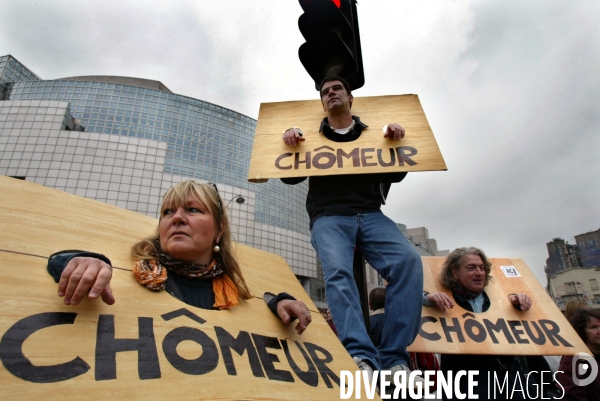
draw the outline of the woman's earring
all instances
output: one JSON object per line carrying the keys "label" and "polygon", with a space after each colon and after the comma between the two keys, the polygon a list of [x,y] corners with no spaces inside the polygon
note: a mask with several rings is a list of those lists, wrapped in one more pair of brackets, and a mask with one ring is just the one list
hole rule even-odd
{"label": "woman's earring", "polygon": [[216,253],[218,253],[220,250],[221,249],[219,245],[217,244],[215,244],[214,248],[213,246],[213,251]]}

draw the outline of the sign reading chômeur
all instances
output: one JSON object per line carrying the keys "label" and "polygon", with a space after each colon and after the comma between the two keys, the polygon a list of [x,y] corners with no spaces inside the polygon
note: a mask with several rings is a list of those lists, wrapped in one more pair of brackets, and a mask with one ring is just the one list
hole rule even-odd
{"label": "sign reading ch\u00f4meur", "polygon": [[[447,170],[446,165],[420,103],[418,95],[393,95],[395,96],[355,97],[352,107],[352,114],[358,116],[368,127],[356,141],[340,143],[329,140],[318,130],[325,115],[320,100],[267,103],[261,104],[248,176],[249,182],[264,182],[271,178],[373,173]],[[287,146],[282,140],[283,132],[293,127],[298,127],[303,130],[305,141],[294,147]],[[391,123],[398,123],[405,129],[406,135],[401,141],[383,138],[384,127]]]}

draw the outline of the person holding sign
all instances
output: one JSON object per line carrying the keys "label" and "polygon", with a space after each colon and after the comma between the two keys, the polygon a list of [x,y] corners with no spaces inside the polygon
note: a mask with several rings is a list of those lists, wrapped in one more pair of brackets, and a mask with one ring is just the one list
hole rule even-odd
{"label": "person holding sign", "polygon": [[[467,248],[457,248],[449,254],[442,267],[441,284],[453,291],[453,296],[459,305],[465,309],[478,313],[486,311],[490,304],[489,298],[483,289],[487,286],[492,278],[491,273],[491,264],[487,259],[483,251],[474,247]],[[444,293],[439,292],[435,293],[425,293],[424,306],[436,306],[443,311],[454,307],[454,302]],[[526,311],[531,308],[532,300],[526,293],[509,294],[509,301],[519,310]]]}
{"label": "person holding sign", "polygon": [[[453,300],[443,292],[431,293],[424,292],[422,301],[424,306],[436,306],[443,311],[454,307],[455,303],[464,309],[471,312],[480,313],[487,311],[491,305],[490,300],[484,289],[492,279],[491,272],[492,265],[482,250],[474,247],[458,248],[451,252],[442,266],[440,277],[441,284],[452,291]],[[508,375],[509,385],[501,394],[498,390],[496,399],[510,399],[506,392],[510,393],[518,378],[523,386],[531,385],[525,375],[530,368],[533,374],[534,367],[543,366],[542,370],[550,370],[543,357],[537,356],[526,357],[506,355],[477,355],[441,354],[441,372],[456,372],[460,371],[479,370],[477,378],[478,385],[474,389],[474,394],[478,395],[480,399],[488,399],[488,391],[492,390],[494,373],[501,381]],[[509,294],[509,300],[514,307],[524,312],[528,311],[532,305],[532,300],[526,293]],[[514,392],[514,398],[518,399],[524,394],[534,394],[534,388],[531,392],[517,384],[519,390]],[[468,389],[466,377],[462,377],[460,383],[460,391],[465,393]]]}
{"label": "person holding sign", "polygon": [[[251,298],[240,267],[232,252],[233,245],[227,216],[215,184],[205,184],[189,179],[176,185],[164,194],[159,223],[153,235],[136,243],[132,248],[131,255],[135,262],[133,272],[137,281],[152,291],[166,291],[183,302],[204,309],[228,309],[237,305],[239,299],[246,300]],[[112,268],[110,260],[104,255],[82,251],[62,251],[50,256],[47,270],[59,284],[58,293],[67,305],[77,305],[86,296],[92,299],[99,297],[109,305],[115,302],[110,286]],[[269,308],[286,323],[298,318],[296,329],[300,335],[312,320],[307,306],[286,293],[281,293],[268,299]]]}
{"label": "person holding sign", "polygon": [[[375,370],[388,369],[393,373],[403,370],[409,373],[407,346],[412,343],[419,329],[421,307],[420,302],[423,280],[421,258],[395,224],[381,212],[380,208],[391,183],[400,182],[406,175],[405,171],[400,173],[359,174],[310,177],[306,206],[310,218],[311,242],[317,253],[323,267],[327,295],[332,315],[341,342],[360,368],[370,374]],[[332,142],[350,142],[363,135],[374,135],[358,117],[351,114],[353,98],[349,84],[343,78],[332,76],[324,79],[320,86],[320,95],[323,108],[327,115],[322,122],[319,131]],[[373,345],[364,322],[359,295],[353,276],[353,260],[355,246],[361,251],[365,258],[388,283],[387,290],[385,328],[379,350]],[[300,128],[290,128],[283,133],[283,140],[286,145],[293,147],[305,140]],[[405,131],[399,124],[389,124],[383,136],[391,140],[401,140],[405,135]],[[295,184],[304,181],[306,177],[280,179],[287,184]]]}

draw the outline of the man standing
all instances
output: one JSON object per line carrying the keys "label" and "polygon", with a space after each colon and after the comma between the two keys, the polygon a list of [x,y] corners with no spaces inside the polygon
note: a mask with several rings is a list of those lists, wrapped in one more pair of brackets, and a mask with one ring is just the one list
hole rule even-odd
{"label": "man standing", "polygon": [[[381,174],[360,174],[310,177],[306,206],[310,218],[311,242],[317,253],[323,267],[327,295],[332,315],[340,340],[360,368],[372,374],[372,370],[389,369],[395,372],[401,370],[409,371],[406,347],[412,343],[418,332],[420,319],[423,278],[422,266],[420,257],[392,220],[382,214],[380,207],[384,200],[383,186],[403,180],[407,173],[385,173]],[[361,135],[374,135],[366,130],[368,126],[350,112],[353,99],[348,83],[340,77],[332,76],[322,80],[320,94],[323,107],[327,114],[320,127],[320,131],[330,140],[337,142],[349,142],[355,140]],[[385,305],[385,326],[379,351],[373,344],[364,323],[359,295],[353,276],[353,260],[355,246],[361,251],[365,258],[388,283]],[[292,128],[284,132],[283,139],[286,144],[292,147],[305,140],[300,129]],[[400,141],[406,133],[399,124],[389,124],[383,137]],[[285,184],[296,184],[303,181],[306,177],[281,179]]]}

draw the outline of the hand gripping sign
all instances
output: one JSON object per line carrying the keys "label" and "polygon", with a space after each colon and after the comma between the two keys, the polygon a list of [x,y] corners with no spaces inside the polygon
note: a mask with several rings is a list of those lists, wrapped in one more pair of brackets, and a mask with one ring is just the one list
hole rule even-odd
{"label": "hand gripping sign", "polygon": [[[422,108],[417,95],[394,95],[396,96],[355,97],[351,111],[353,115],[357,115],[368,127],[356,141],[341,143],[329,140],[318,130],[325,115],[320,100],[297,101],[261,104],[248,176],[249,182],[264,182],[270,178],[298,177],[328,175],[447,170],[445,163]],[[305,140],[295,147],[286,146],[282,139],[282,132],[292,127],[298,127],[302,129]],[[383,138],[384,127],[391,123],[398,123],[405,129],[406,135],[401,141]]]}
{"label": "hand gripping sign", "polygon": [[[157,223],[153,218],[28,182],[0,176],[0,338],[0,399],[82,399],[93,393],[104,399],[226,399],[339,400],[339,371],[356,370],[356,366],[281,257],[238,244],[237,254],[253,298],[228,311],[204,310],[183,303],[165,292],[153,292],[138,284],[131,272],[129,249],[132,243],[152,233]],[[66,306],[57,295],[57,285],[46,270],[47,256],[61,249],[84,249],[109,255],[114,266],[111,284],[117,302],[109,307],[100,300],[90,301],[86,299],[78,306]],[[261,297],[265,291],[276,292],[285,291],[304,301],[313,312],[314,320],[302,336],[297,335],[293,324],[285,325],[272,314]]]}

